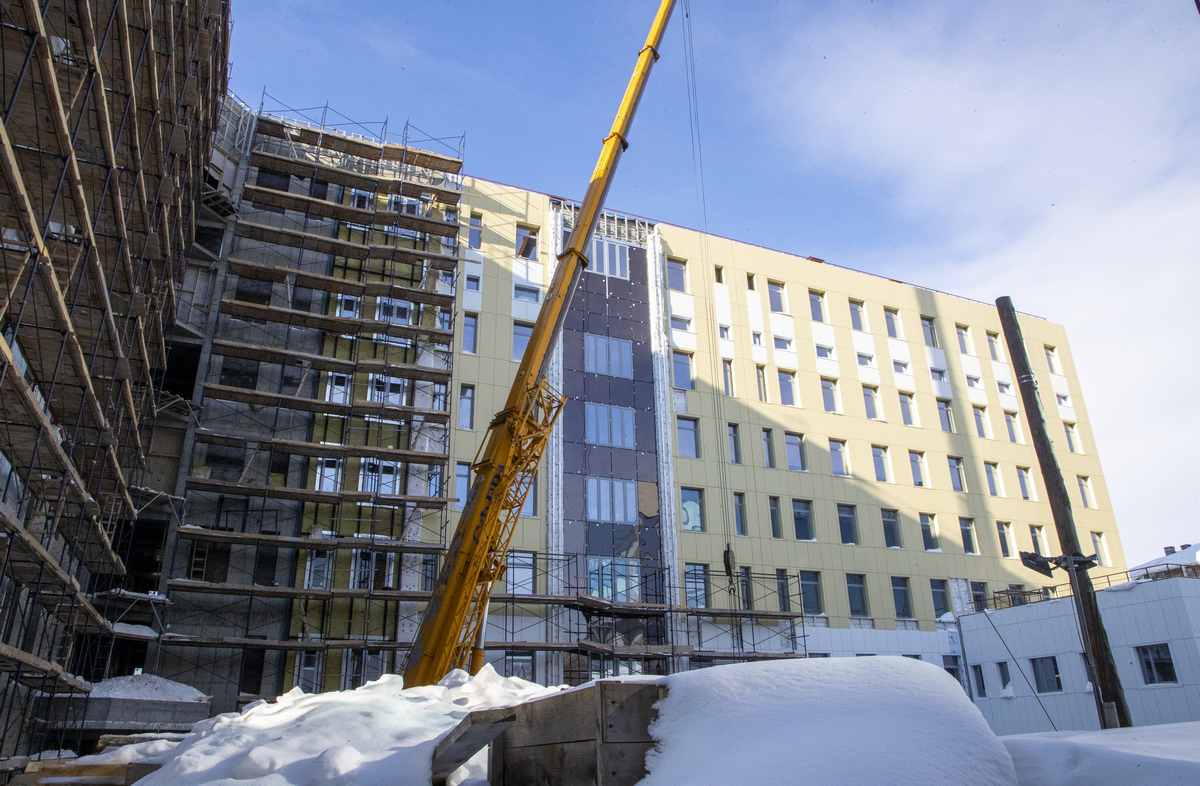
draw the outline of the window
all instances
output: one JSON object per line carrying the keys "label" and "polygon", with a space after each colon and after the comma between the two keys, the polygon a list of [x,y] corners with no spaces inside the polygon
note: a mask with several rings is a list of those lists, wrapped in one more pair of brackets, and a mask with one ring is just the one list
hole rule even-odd
{"label": "window", "polygon": [[531,337],[534,326],[529,324],[514,322],[513,329],[513,361],[521,361],[524,355],[526,348]]}
{"label": "window", "polygon": [[924,453],[915,451],[909,451],[910,466],[912,474],[913,485],[917,487],[922,487],[926,486],[925,460]]}
{"label": "window", "polygon": [[532,261],[537,261],[538,257],[538,232],[536,228],[518,226],[516,230],[516,248],[515,255],[520,258],[526,259]]}
{"label": "window", "polygon": [[460,387],[459,410],[459,428],[468,430],[473,429],[474,391],[474,386],[470,385],[463,385]]}
{"label": "window", "polygon": [[716,283],[724,283],[723,274],[723,268],[719,266],[714,266],[715,280]]}
{"label": "window", "polygon": [[770,310],[775,313],[786,313],[785,290],[784,284],[776,282],[768,281],[768,289]]}
{"label": "window", "polygon": [[[329,373],[327,380],[326,401],[344,404],[351,403],[352,387],[350,375]],[[229,358],[225,359],[226,368],[229,364]],[[223,385],[227,382],[223,373]]]}
{"label": "window", "polygon": [[634,524],[638,522],[637,505],[637,487],[635,482],[597,477],[585,477],[585,504],[586,520],[592,522],[624,524]]}
{"label": "window", "polygon": [[841,543],[845,545],[858,545],[859,541],[858,537],[855,506],[849,505],[837,505],[837,512],[840,531]]}
{"label": "window", "polygon": [[997,522],[997,531],[1000,547],[1002,557],[1009,558],[1014,556],[1017,552],[1013,542],[1012,527],[1010,523],[1006,522]]}
{"label": "window", "polygon": [[794,471],[807,471],[806,460],[802,435],[793,433],[785,433],[785,445],[787,457],[787,465],[789,470]]}
{"label": "window", "polygon": [[1055,347],[1048,346],[1044,346],[1045,356],[1050,373],[1061,373],[1061,369],[1058,360],[1056,349]]}
{"label": "window", "polygon": [[865,575],[859,574],[847,574],[846,578],[850,613],[851,617],[868,617],[869,613],[865,583]]}
{"label": "window", "polygon": [[667,281],[668,289],[679,292],[686,292],[686,262],[679,260],[667,258]]}
{"label": "window", "polygon": [[823,359],[836,359],[835,348],[822,345],[816,345],[816,353],[818,358]]}
{"label": "window", "polygon": [[974,664],[971,668],[975,685],[976,694],[978,698],[987,698],[987,693],[984,678],[982,666],[978,664]]}
{"label": "window", "polygon": [[635,448],[635,413],[633,409],[585,402],[585,442],[589,444],[631,449]]}
{"label": "window", "polygon": [[585,334],[584,338],[585,348],[585,372],[632,379],[632,341],[593,334]]}
{"label": "window", "polygon": [[482,228],[483,216],[479,213],[471,213],[469,221],[469,247],[472,249],[480,249],[482,240]]}
{"label": "window", "polygon": [[987,426],[986,408],[979,406],[973,406],[973,412],[974,420],[978,437],[983,438],[989,438],[989,434]]}
{"label": "window", "polygon": [[941,579],[931,579],[930,581],[932,598],[934,607],[935,618],[939,620],[946,614],[951,612],[949,600],[948,584],[947,580]]}
{"label": "window", "polygon": [[840,410],[838,403],[837,388],[837,380],[823,378],[821,382],[824,410],[827,412],[839,412]]}
{"label": "window", "polygon": [[773,340],[775,349],[779,350],[790,351],[792,350],[792,340],[784,337],[775,336]]}
{"label": "window", "polygon": [[754,274],[748,272],[747,277],[747,289],[751,291],[755,291],[755,279]]}
{"label": "window", "polygon": [[976,612],[983,612],[987,605],[987,585],[983,582],[970,582],[970,588],[972,599],[972,603]]}
{"label": "window", "polygon": [[1062,692],[1062,685],[1056,658],[1055,656],[1049,656],[1029,660],[1034,674],[1037,693]]}
{"label": "window", "polygon": [[979,555],[974,520],[969,518],[960,518],[960,528],[964,552],[966,554]]}
{"label": "window", "polygon": [[762,331],[752,331],[752,344],[756,346],[763,346]]}
{"label": "window", "polygon": [[671,316],[669,321],[671,330],[679,330],[687,332],[690,332],[691,328],[691,322],[689,319],[673,316]]}
{"label": "window", "polygon": [[1008,661],[996,662],[998,674],[1000,680],[1001,690],[1008,688],[1011,683],[1011,679]]}
{"label": "window", "polygon": [[464,353],[475,354],[477,351],[477,337],[478,315],[474,314],[466,313],[464,317],[462,344],[462,350]]}
{"label": "window", "polygon": [[902,338],[901,324],[897,309],[884,308],[886,328],[889,337],[898,339]]}
{"label": "window", "polygon": [[625,245],[594,238],[591,264],[587,270],[595,274],[627,280],[629,276],[628,258],[629,254],[629,247]]}
{"label": "window", "polygon": [[938,399],[937,404],[939,415],[940,424],[943,431],[953,433],[955,430],[952,406],[950,400],[942,399]]}
{"label": "window", "polygon": [[829,440],[832,473],[836,476],[850,476],[850,468],[848,458],[846,451],[846,442],[838,440]]}
{"label": "window", "polygon": [[967,374],[966,377],[967,388],[982,389],[982,382],[980,377]]}
{"label": "window", "polygon": [[922,332],[926,346],[933,348],[938,348],[938,343],[934,320],[933,318],[921,316]]}
{"label": "window", "polygon": [[742,566],[739,570],[739,593],[741,597],[741,605],[744,610],[753,610],[753,584],[751,570],[749,566]]}
{"label": "window", "polygon": [[1007,430],[1011,443],[1021,444],[1021,435],[1019,419],[1017,413],[1013,412],[1005,411],[1004,416]]}
{"label": "window", "polygon": [[315,490],[325,492],[334,492],[341,491],[341,476],[342,464],[341,459],[331,458],[319,458],[317,462],[317,474]]}
{"label": "window", "polygon": [[680,417],[677,420],[677,439],[679,446],[679,456],[687,458],[700,458],[700,451],[698,425],[698,420]]}
{"label": "window", "polygon": [[1022,499],[1027,500],[1032,500],[1036,499],[1035,492],[1029,468],[1021,467],[1017,467],[1017,473]]}
{"label": "window", "polygon": [[514,285],[513,298],[518,301],[535,303],[539,302],[540,292],[539,288],[519,285]]}
{"label": "window", "polygon": [[376,303],[376,320],[398,325],[411,325],[416,312],[414,305],[410,302],[396,299],[380,297]]}
{"label": "window", "polygon": [[767,389],[765,379],[765,368],[762,366],[756,366],[756,378],[758,397],[759,402],[767,402]]}
{"label": "window", "polygon": [[1059,394],[1055,394],[1056,401],[1059,406],[1066,407],[1072,406],[1069,400],[1069,396],[1065,394]]}
{"label": "window", "polygon": [[820,586],[820,573],[810,571],[800,571],[800,579],[801,595],[804,614],[813,615],[819,615],[823,613]]}
{"label": "window", "polygon": [[970,338],[969,327],[961,325],[956,325],[956,332],[961,354],[973,355],[973,346]]}
{"label": "window", "polygon": [[997,389],[999,394],[1004,395],[1012,395],[1011,384],[1007,382],[997,381]]}
{"label": "window", "polygon": [[392,589],[394,585],[395,554],[354,549],[352,553],[351,587],[357,589]]}
{"label": "window", "polygon": [[790,591],[789,580],[786,569],[776,569],[776,584],[779,607],[779,611],[784,612],[791,612]]}
{"label": "window", "polygon": [[708,579],[708,564],[685,564],[685,605],[694,608],[707,608],[709,604]]}
{"label": "window", "polygon": [[427,554],[421,556],[420,571],[420,590],[425,592],[432,591],[436,583],[438,575],[438,559],[437,555],[431,554]]}
{"label": "window", "polygon": [[878,393],[877,388],[864,385],[862,389],[865,413],[868,419],[881,419],[878,403]]}
{"label": "window", "polygon": [[455,510],[462,510],[465,506],[466,501],[470,486],[470,464],[461,462],[456,464],[455,491]]}
{"label": "window", "polygon": [[727,340],[732,338],[731,331],[731,327],[724,325],[718,325],[718,333],[719,339],[725,339]]}
{"label": "window", "polygon": [[481,291],[481,278],[477,275],[465,275],[464,291],[468,291],[477,292]]}
{"label": "window", "polygon": [[1108,550],[1104,533],[1098,532],[1091,532],[1092,545],[1094,553],[1100,566],[1107,567],[1111,566]]}
{"label": "window", "polygon": [[768,501],[769,505],[769,515],[771,530],[771,536],[775,539],[782,539],[782,528],[781,515],[778,497],[769,497]]}
{"label": "window", "polygon": [[689,390],[694,390],[694,382],[692,376],[692,357],[690,354],[681,352],[673,352],[673,371],[674,387],[678,389]]}
{"label": "window", "polygon": [[962,459],[957,457],[948,457],[948,465],[951,481],[951,486],[954,491],[961,492],[966,491],[965,477],[963,473],[963,468]]}
{"label": "window", "polygon": [[824,322],[824,294],[809,290],[809,294],[811,317],[813,321],[820,322]]}
{"label": "window", "polygon": [[770,429],[762,429],[762,435],[764,459],[764,464],[766,468],[775,468],[775,460],[773,446],[773,431]]}
{"label": "window", "polygon": [[1002,480],[997,463],[985,463],[985,474],[990,496],[1000,497],[1004,496]]}
{"label": "window", "polygon": [[803,500],[792,500],[793,516],[796,540],[809,541],[815,540],[812,517],[812,502]]}
{"label": "window", "polygon": [[705,531],[703,504],[703,493],[702,489],[685,488],[681,489],[681,503],[682,517],[681,526],[684,531],[701,532]]}
{"label": "window", "polygon": [[1040,525],[1030,525],[1030,534],[1033,548],[1036,555],[1044,557],[1049,555],[1049,551],[1046,539],[1044,526]]}
{"label": "window", "polygon": [[791,372],[778,371],[778,379],[780,395],[780,403],[786,406],[796,406],[794,383],[795,374]]}
{"label": "window", "polygon": [[1091,493],[1090,482],[1089,478],[1082,476],[1077,476],[1077,480],[1082,506],[1086,509],[1094,506],[1094,500]]}
{"label": "window", "polygon": [[849,305],[851,317],[852,328],[857,331],[865,331],[868,329],[864,305],[862,302],[850,300]]}
{"label": "window", "polygon": [[881,512],[881,516],[884,534],[885,544],[888,548],[902,548],[898,511],[894,510],[884,509]]}
{"label": "window", "polygon": [[913,616],[910,596],[909,581],[908,577],[891,577],[895,612],[897,619],[911,619]]}
{"label": "window", "polygon": [[734,383],[732,361],[728,360],[722,360],[723,391],[725,396],[734,396]]}
{"label": "window", "polygon": [[873,446],[872,448],[873,462],[877,482],[889,482],[887,447]]}
{"label": "window", "polygon": [[507,568],[505,574],[506,591],[510,594],[517,594],[530,595],[535,594],[535,556],[534,552],[509,551],[506,557]]}
{"label": "window", "polygon": [[909,362],[903,361],[893,360],[893,369],[895,374],[908,375],[909,373]]}
{"label": "window", "polygon": [[729,452],[729,459],[730,463],[738,464],[742,463],[741,459],[739,427],[735,424],[728,424],[727,429]]}
{"label": "window", "polygon": [[948,382],[948,378],[945,369],[931,368],[931,378],[937,382]]}
{"label": "window", "polygon": [[899,393],[899,400],[903,423],[910,426],[917,425],[915,404],[913,395],[906,393]]}
{"label": "window", "polygon": [[1000,342],[1000,338],[998,334],[993,332],[987,332],[987,339],[990,356],[993,361],[1002,361],[1003,355]]}
{"label": "window", "polygon": [[735,533],[740,536],[748,535],[746,521],[745,497],[744,493],[734,493],[734,505]]}
{"label": "window", "polygon": [[866,353],[857,353],[857,363],[859,366],[870,367],[874,367],[874,356]]}
{"label": "window", "polygon": [[936,517],[932,514],[920,513],[920,520],[924,549],[927,551],[939,551],[940,547],[937,532],[937,528]]}
{"label": "window", "polygon": [[1069,452],[1074,453],[1081,452],[1078,446],[1078,440],[1075,423],[1064,422],[1064,429]]}
{"label": "window", "polygon": [[1145,684],[1174,683],[1178,682],[1167,642],[1153,645],[1139,646],[1135,648]]}

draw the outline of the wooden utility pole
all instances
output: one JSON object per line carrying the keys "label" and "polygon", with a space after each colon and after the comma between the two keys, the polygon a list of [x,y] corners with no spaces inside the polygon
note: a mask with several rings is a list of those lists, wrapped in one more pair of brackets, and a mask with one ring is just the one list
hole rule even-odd
{"label": "wooden utility pole", "polygon": [[1094,691],[1098,691],[1101,728],[1128,727],[1132,724],[1106,631],[1099,612],[1093,584],[1087,570],[1074,570],[1073,559],[1083,557],[1072,515],[1070,499],[1047,431],[1042,406],[1011,298],[1004,296],[996,301],[1006,343],[1016,376],[1057,533],[1064,556],[1072,558],[1070,571],[1086,647],[1092,655],[1088,660],[1094,673],[1090,675]]}

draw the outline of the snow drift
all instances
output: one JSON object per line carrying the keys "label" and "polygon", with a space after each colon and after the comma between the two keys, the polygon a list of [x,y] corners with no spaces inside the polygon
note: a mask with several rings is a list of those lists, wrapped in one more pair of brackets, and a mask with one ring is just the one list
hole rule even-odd
{"label": "snow drift", "polygon": [[[472,679],[463,671],[454,671],[437,685],[403,689],[403,677],[390,674],[352,691],[306,694],[296,688],[272,703],[256,702],[239,714],[229,713],[197,723],[181,743],[158,741],[122,747],[107,753],[81,759],[79,763],[110,764],[142,761],[163,763],[163,767],[139,782],[139,786],[389,786],[428,783],[435,742],[472,710],[504,707],[559,691],[515,678],[502,678],[488,665]],[[456,776],[483,775],[483,761],[459,770]]]}
{"label": "snow drift", "polygon": [[934,665],[896,656],[778,661],[722,666],[663,677],[670,693],[659,704],[659,719],[650,727],[657,746],[647,757],[648,774],[641,786],[699,786],[740,783],[789,784],[798,783],[841,784],[893,783],[958,786],[1015,786],[1017,780],[1010,756],[956,680]]}
{"label": "snow drift", "polygon": [[1129,784],[1154,784],[1158,786],[1180,786],[1200,783],[1200,721],[1101,731],[1071,731],[1013,735],[999,738],[1012,756],[1020,786],[1125,786]]}

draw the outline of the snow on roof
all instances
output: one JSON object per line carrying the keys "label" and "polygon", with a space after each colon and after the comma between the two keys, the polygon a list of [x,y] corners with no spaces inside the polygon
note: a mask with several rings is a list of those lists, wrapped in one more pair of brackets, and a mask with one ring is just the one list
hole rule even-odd
{"label": "snow on roof", "polygon": [[1170,555],[1165,555],[1134,567],[1129,570],[1133,571],[1170,565],[1190,565],[1200,562],[1200,542],[1187,548]]}
{"label": "snow on roof", "polygon": [[[474,678],[455,670],[437,685],[403,689],[403,677],[388,674],[355,690],[305,695],[298,687],[271,703],[257,702],[246,707],[241,714],[229,713],[194,724],[192,733],[176,746],[160,741],[127,746],[88,759],[87,764],[126,763],[139,760],[164,762],[162,768],[138,782],[144,786],[194,786],[238,780],[245,786],[319,783],[398,784],[429,783],[432,754],[436,741],[472,710],[509,706],[560,691],[515,678],[502,678],[488,664]],[[485,776],[486,758],[468,763],[468,772],[476,777]]]}
{"label": "snow on roof", "polygon": [[1127,784],[1200,784],[1200,746],[1195,745],[1200,736],[1200,721],[1100,731],[1077,731],[1051,732],[1005,736],[1000,739],[1011,755],[1020,783],[1066,786],[1123,786]]}
{"label": "snow on roof", "polygon": [[657,746],[647,757],[648,776],[638,786],[675,786],[679,784],[798,783],[872,784],[881,783],[1012,786],[1017,783],[1011,758],[956,680],[936,666],[909,658],[877,657],[788,660],[721,666],[676,674],[663,678],[670,692],[660,704],[658,720],[650,727]]}
{"label": "snow on roof", "polygon": [[159,637],[157,632],[152,628],[148,626],[119,622],[113,624],[114,632],[120,636],[128,638],[147,639],[156,639]]}
{"label": "snow on roof", "polygon": [[91,699],[104,698],[128,699],[185,702],[205,700],[206,696],[200,691],[190,686],[152,675],[143,674],[106,679],[94,684],[90,695]]}

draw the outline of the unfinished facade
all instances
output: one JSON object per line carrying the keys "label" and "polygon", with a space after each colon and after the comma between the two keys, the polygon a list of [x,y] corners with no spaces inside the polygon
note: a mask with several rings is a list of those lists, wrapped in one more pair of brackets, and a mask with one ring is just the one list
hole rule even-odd
{"label": "unfinished facade", "polygon": [[197,205],[217,109],[226,89],[228,4],[217,0],[153,3],[52,1],[47,3],[9,3],[0,8],[3,116],[0,132],[0,276],[0,610],[0,741],[5,756],[78,742],[91,681],[104,678],[115,662],[119,674],[145,644],[126,636],[129,585],[149,578],[153,589],[168,516],[156,505],[163,489],[153,484],[151,445],[183,257],[194,238]]}

